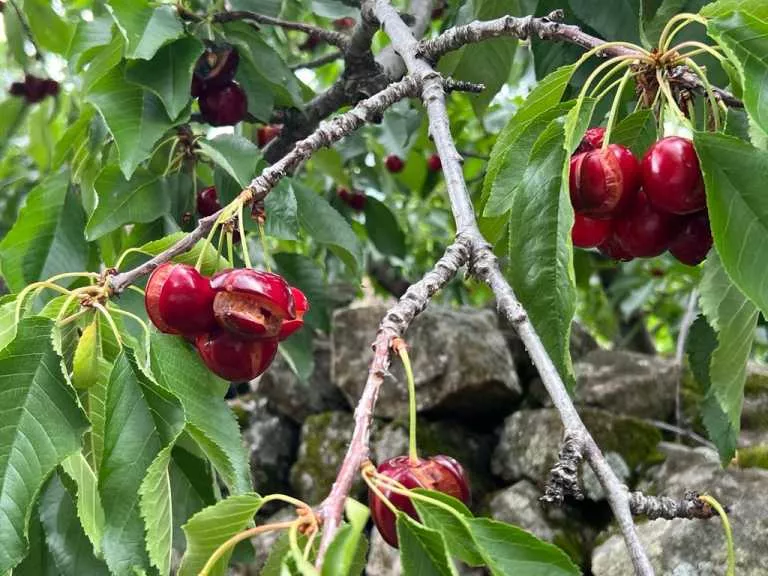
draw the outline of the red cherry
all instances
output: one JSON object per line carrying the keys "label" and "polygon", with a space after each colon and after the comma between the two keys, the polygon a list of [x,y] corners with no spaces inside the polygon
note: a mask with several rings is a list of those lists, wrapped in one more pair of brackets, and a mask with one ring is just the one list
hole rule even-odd
{"label": "red cherry", "polygon": [[433,154],[428,157],[427,162],[427,167],[429,172],[435,173],[441,171],[442,167],[441,160],[438,154]]}
{"label": "red cherry", "polygon": [[42,101],[48,94],[48,89],[47,80],[30,74],[25,74],[25,96],[28,103],[36,103]]}
{"label": "red cherry", "polygon": [[207,278],[203,276],[193,267],[185,264],[165,263],[155,269],[147,282],[145,297],[145,307],[152,322],[162,332],[173,334],[187,334],[192,335],[211,330],[216,324],[213,312],[214,293]]}
{"label": "red cherry", "polygon": [[54,97],[58,95],[60,88],[59,83],[54,80],[50,79],[46,79],[44,82],[44,89],[46,94]]}
{"label": "red cherry", "polygon": [[26,96],[26,85],[22,82],[13,82],[9,89],[9,94],[13,96]]}
{"label": "red cherry", "polygon": [[598,246],[598,250],[603,254],[614,260],[627,262],[634,259],[632,255],[621,245],[617,237],[612,232],[605,241]]}
{"label": "red cherry", "polygon": [[338,30],[343,30],[352,28],[355,26],[356,20],[351,17],[343,17],[333,21],[333,26]]}
{"label": "red cherry", "polygon": [[354,190],[349,200],[348,205],[354,210],[360,212],[364,210],[367,202],[367,197],[365,193],[359,190]]}
{"label": "red cherry", "polygon": [[295,303],[289,286],[281,276],[272,273],[250,269],[237,269],[219,272],[211,280],[211,286],[216,293],[213,305],[214,314],[217,321],[221,326],[242,338],[259,339],[273,338],[278,336],[283,320],[296,318]]}
{"label": "red cherry", "polygon": [[220,126],[233,125],[243,120],[247,112],[247,96],[240,86],[234,82],[222,88],[217,88],[210,90],[206,86],[204,94],[199,99],[201,115],[206,122],[213,126]]}
{"label": "red cherry", "polygon": [[661,210],[675,214],[685,214],[699,211],[705,207],[706,199],[703,181],[698,159],[692,141],[676,136],[670,136],[655,142],[647,151],[641,162],[642,180],[643,187],[654,206]]}
{"label": "red cherry", "polygon": [[683,227],[678,234],[671,242],[669,248],[670,253],[681,262],[690,266],[696,266],[705,259],[713,243],[708,214],[704,211],[686,217]]}
{"label": "red cherry", "polygon": [[[399,482],[407,488],[420,488],[438,491],[458,499],[468,505],[470,498],[470,492],[468,479],[461,465],[453,458],[443,455],[439,455],[430,458],[413,461],[407,456],[400,456],[387,460],[378,466],[377,471],[382,474]],[[377,495],[370,490],[369,501],[373,521],[385,541],[394,547],[398,546],[395,515]],[[385,487],[380,487],[382,494],[399,510],[418,520],[418,515],[410,499],[402,495],[393,493]]]}
{"label": "red cherry", "polygon": [[257,139],[258,147],[262,148],[271,141],[279,135],[282,129],[282,125],[267,125],[259,127],[257,131]]}
{"label": "red cherry", "polygon": [[190,90],[191,96],[195,98],[199,98],[203,94],[204,90],[204,83],[197,75],[193,75],[191,83]]}
{"label": "red cherry", "polygon": [[606,241],[611,231],[611,220],[603,220],[593,219],[577,213],[575,215],[574,224],[571,231],[572,239],[574,246],[582,248],[591,248],[599,245]]}
{"label": "red cherry", "polygon": [[398,156],[394,154],[389,154],[385,159],[385,165],[387,170],[392,173],[398,173],[402,171],[404,167],[404,161]]}
{"label": "red cherry", "polygon": [[638,163],[630,151],[621,145],[610,144],[605,151],[601,149],[574,155],[570,162],[569,185],[572,204],[576,211],[594,218],[605,217],[611,214],[622,201],[623,197],[634,195],[639,187],[639,178]]}
{"label": "red cherry", "polygon": [[199,192],[196,199],[196,206],[198,214],[202,217],[206,217],[218,212],[221,208],[218,198],[216,187],[208,187]]}
{"label": "red cherry", "polygon": [[601,148],[604,140],[605,128],[601,127],[594,127],[587,130],[575,152],[576,153],[581,153]]}
{"label": "red cherry", "polygon": [[273,361],[279,346],[275,339],[252,341],[243,340],[225,331],[200,335],[196,340],[196,347],[203,361],[210,370],[225,380],[236,381],[245,381],[253,379],[263,373]]}
{"label": "red cherry", "polygon": [[656,210],[649,202],[645,193],[641,191],[635,197],[626,214],[616,218],[613,223],[613,232],[622,247],[630,254],[635,257],[656,257],[665,251],[680,229],[681,219],[673,215]]}
{"label": "red cherry", "polygon": [[228,44],[210,44],[195,65],[193,80],[197,78],[201,84],[202,88],[201,92],[208,91],[214,88],[223,88],[227,86],[233,81],[239,62],[239,53],[236,48]]}
{"label": "red cherry", "polygon": [[279,333],[279,341],[284,340],[297,331],[302,328],[304,323],[303,318],[304,314],[309,310],[309,304],[307,299],[303,292],[297,288],[291,286],[290,290],[295,304],[296,319],[287,319],[282,322]]}

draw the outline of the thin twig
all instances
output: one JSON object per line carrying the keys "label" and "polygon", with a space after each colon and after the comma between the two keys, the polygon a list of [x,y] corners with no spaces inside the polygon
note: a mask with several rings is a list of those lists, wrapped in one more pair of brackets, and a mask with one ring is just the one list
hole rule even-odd
{"label": "thin twig", "polygon": [[337,50],[321,56],[312,60],[291,65],[290,68],[293,71],[301,69],[315,69],[335,61],[343,57],[343,52]]}

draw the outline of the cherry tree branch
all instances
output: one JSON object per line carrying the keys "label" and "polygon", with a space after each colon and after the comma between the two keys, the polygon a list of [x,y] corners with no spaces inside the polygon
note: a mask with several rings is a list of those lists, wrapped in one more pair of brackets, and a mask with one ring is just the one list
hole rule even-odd
{"label": "cherry tree branch", "polygon": [[301,69],[311,69],[318,68],[335,61],[343,57],[343,52],[337,50],[311,60],[294,64],[290,67],[293,71]]}

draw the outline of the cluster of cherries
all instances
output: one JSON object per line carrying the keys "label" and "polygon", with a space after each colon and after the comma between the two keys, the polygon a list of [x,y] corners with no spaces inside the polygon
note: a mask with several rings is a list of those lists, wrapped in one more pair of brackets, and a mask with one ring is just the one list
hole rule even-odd
{"label": "cluster of cherries", "polygon": [[205,365],[215,374],[229,381],[248,381],[263,373],[272,362],[277,352],[279,342],[287,338],[303,326],[303,317],[309,308],[308,300],[299,289],[291,286],[278,274],[250,269],[229,269],[219,272],[210,278],[203,275],[195,268],[186,264],[165,263],[154,270],[146,285],[145,306],[150,320],[161,332],[183,336],[194,344]]}
{"label": "cluster of cherries", "polygon": [[27,103],[32,104],[42,101],[47,96],[55,97],[59,92],[60,87],[58,82],[52,79],[37,77],[31,74],[26,74],[23,82],[14,82],[10,87],[9,92],[12,96],[23,97]]}
{"label": "cluster of cherries", "polygon": [[610,144],[603,150],[604,128],[589,129],[570,161],[570,195],[575,214],[572,239],[575,246],[583,248],[597,248],[600,252],[616,260],[627,261],[637,257],[655,257],[667,250],[681,262],[693,266],[703,261],[712,245],[703,179],[693,144],[689,139],[675,136],[666,137],[654,143],[639,162],[628,148],[618,144]]}
{"label": "cluster of cherries", "polygon": [[227,44],[209,44],[204,53],[198,60],[195,66],[191,87],[191,95],[198,99],[201,115],[208,124],[215,126],[223,126],[236,124],[245,118],[247,111],[247,95],[242,88],[234,79],[239,61],[239,54],[236,48]]}

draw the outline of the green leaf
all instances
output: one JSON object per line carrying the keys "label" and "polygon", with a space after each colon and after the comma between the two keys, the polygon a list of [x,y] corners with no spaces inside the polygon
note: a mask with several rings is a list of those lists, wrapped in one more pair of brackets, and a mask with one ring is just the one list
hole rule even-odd
{"label": "green leaf", "polygon": [[[214,473],[208,461],[203,458],[198,458],[179,446],[175,446],[172,452],[172,457],[169,466],[172,498],[171,507],[173,515],[173,549],[180,557],[186,549],[186,540],[182,527],[192,516],[207,506],[215,503],[216,499],[213,490],[215,482]],[[188,437],[182,436],[178,443],[193,444],[189,441]]]}
{"label": "green leaf", "polygon": [[91,121],[95,112],[92,106],[86,104],[81,110],[77,120],[71,124],[55,144],[52,162],[52,168],[59,169],[66,159],[74,157],[78,149],[81,145],[86,147],[86,140],[90,131]]}
{"label": "green leaf", "polygon": [[362,245],[349,224],[326,200],[309,188],[297,183],[293,183],[293,189],[297,202],[298,216],[301,226],[316,242],[327,245],[353,272],[357,273],[361,270],[363,261]]}
{"label": "green leaf", "polygon": [[751,11],[749,1],[744,6],[744,11],[739,10],[731,11],[708,20],[708,33],[729,51],[740,67],[743,78],[744,92],[743,96],[744,104],[751,118],[768,134],[768,100],[764,97],[768,90],[768,60],[765,56],[768,52],[768,13],[763,2],[758,9]]}
{"label": "green leaf", "polygon": [[[192,517],[183,528],[187,541],[187,549],[178,572],[178,576],[195,576],[199,573],[215,550],[232,536],[245,529],[261,506],[263,499],[256,493],[247,493],[230,497],[204,509]],[[226,573],[230,551],[208,572],[209,576],[220,576]]]}
{"label": "green leaf", "polygon": [[0,350],[2,350],[7,344],[13,340],[16,334],[15,312],[17,303],[15,294],[11,294],[0,297]]}
{"label": "green leaf", "polygon": [[66,54],[74,31],[71,24],[60,16],[53,10],[50,0],[24,0],[23,11],[26,17],[35,40],[39,46],[45,50],[59,54]]}
{"label": "green leaf", "polygon": [[30,192],[14,226],[0,243],[0,269],[9,288],[16,293],[29,284],[65,272],[84,270],[87,264],[88,248],[83,234],[84,215],[78,200],[69,188],[69,181],[66,172],[47,177]]}
{"label": "green leaf", "polygon": [[7,52],[22,68],[26,68],[29,58],[25,52],[26,32],[24,26],[21,22],[18,15],[15,10],[9,10],[3,12],[3,20],[7,46]]}
{"label": "green leaf", "polygon": [[39,511],[47,545],[55,561],[60,576],[109,576],[109,570],[103,561],[96,558],[91,543],[88,539],[79,521],[73,496],[65,486],[59,474],[54,474],[41,496]]}
{"label": "green leaf", "polygon": [[517,256],[510,260],[507,275],[516,294],[525,308],[562,378],[569,384],[574,381],[569,348],[569,339],[571,323],[575,310],[575,284],[570,237],[573,215],[566,183],[562,178],[563,165],[566,159],[563,147],[563,127],[561,122],[552,121],[536,142],[532,151],[529,164],[523,176],[521,188],[513,199],[509,222],[510,238],[509,253]]}
{"label": "green leaf", "polygon": [[0,352],[0,420],[4,423],[0,430],[0,536],[0,573],[10,570],[23,559],[27,552],[27,527],[34,504],[45,480],[64,459],[78,450],[82,435],[89,424],[79,406],[74,392],[61,372],[60,359],[53,348],[51,338],[54,323],[50,320],[38,317],[23,318],[17,328],[16,338]]}
{"label": "green leaf", "polygon": [[0,142],[4,143],[15,134],[13,133],[19,126],[28,111],[28,107],[24,99],[20,97],[11,97],[0,103]]}
{"label": "green leaf", "polygon": [[209,371],[182,338],[152,332],[150,353],[152,370],[159,383],[179,397],[183,406],[188,431],[208,457],[233,493],[243,493],[251,489],[249,460],[241,441],[240,432],[236,419],[223,397],[229,385]]}
{"label": "green leaf", "polygon": [[638,0],[614,0],[610,5],[610,10],[603,10],[597,9],[591,0],[569,0],[568,4],[578,18],[598,33],[600,37],[609,40],[621,40],[631,42],[639,42],[638,11]]}
{"label": "green leaf", "polygon": [[95,84],[114,69],[122,60],[125,42],[121,34],[115,34],[111,41],[108,45],[102,47],[94,50],[95,55],[82,74],[83,89],[86,94],[92,90]]}
{"label": "green leaf", "polygon": [[312,258],[299,254],[281,252],[273,255],[275,262],[280,273],[291,286],[297,287],[306,295],[310,305],[310,309],[304,316],[305,323],[309,326],[326,332],[330,331],[330,306],[328,288],[321,268]]}
{"label": "green leaf", "polygon": [[433,575],[450,576],[457,576],[457,572],[449,556],[445,541],[439,532],[421,525],[400,511],[397,515],[397,530],[403,576],[429,576]]}
{"label": "green leaf", "polygon": [[623,119],[615,127],[611,136],[611,141],[629,147],[637,158],[641,158],[652,143],[657,140],[657,130],[656,121],[653,112],[648,109],[643,109],[632,113]]}
{"label": "green leaf", "polygon": [[95,240],[126,224],[151,222],[169,211],[170,203],[167,195],[163,193],[162,183],[159,175],[142,168],[137,169],[127,181],[117,166],[107,166],[99,174],[94,184],[98,197],[98,203],[86,226],[85,232],[88,240]]}
{"label": "green leaf", "polygon": [[202,152],[223,169],[243,188],[247,187],[254,175],[261,156],[259,149],[251,142],[242,136],[223,134],[211,140],[199,140],[198,144]]}
{"label": "green leaf", "polygon": [[405,235],[399,225],[397,219],[387,205],[370,196],[366,198],[365,211],[365,224],[370,239],[379,252],[383,254],[404,258],[406,254],[406,242]]}
{"label": "green leaf", "polygon": [[357,569],[356,561],[360,554],[361,545],[364,549],[362,556],[364,562],[367,545],[363,533],[370,513],[367,508],[353,499],[348,498],[345,505],[346,513],[349,523],[342,526],[329,546],[323,563],[322,576],[346,576],[351,575],[355,576],[361,573],[364,565]]}
{"label": "green leaf", "polygon": [[281,180],[278,184],[265,198],[265,210],[266,214],[265,235],[272,237],[287,240],[297,240],[299,235],[299,225],[297,213],[297,204],[292,187],[287,181]]}
{"label": "green leaf", "polygon": [[710,389],[711,383],[709,371],[712,354],[718,345],[717,334],[704,317],[700,316],[692,323],[686,342],[686,351],[688,358],[688,363],[695,380],[705,392]]}
{"label": "green leaf", "polygon": [[139,164],[149,157],[156,142],[172,125],[162,102],[154,93],[126,80],[123,66],[117,66],[109,71],[94,84],[86,97],[99,111],[115,141],[119,154],[120,166],[125,177],[129,179]]}
{"label": "green leaf", "polygon": [[[92,468],[98,472],[102,459],[104,443],[104,431],[106,427],[106,407],[107,387],[112,370],[112,363],[104,358],[99,358],[99,377],[96,383],[87,390],[81,392],[81,399],[91,423],[91,428],[86,437],[84,452]],[[104,327],[100,326],[101,333]]]}
{"label": "green leaf", "polygon": [[[207,275],[211,275],[220,269],[229,267],[228,261],[224,258],[218,255],[215,247],[201,240],[196,243],[192,249],[173,258],[173,262],[186,264],[194,266],[204,246],[205,248],[205,254],[202,259],[201,272]],[[175,244],[188,234],[184,232],[176,232],[160,239],[151,241],[136,248],[136,251],[152,256],[155,256],[166,250]]]}
{"label": "green leaf", "polygon": [[487,565],[494,576],[514,574],[535,574],[539,576],[579,576],[581,572],[561,549],[538,539],[531,534],[517,527],[486,518],[476,518],[469,521],[470,530]]}
{"label": "green leaf", "polygon": [[171,5],[163,5],[152,9],[153,3],[148,0],[111,0],[109,4],[112,14],[127,42],[126,57],[150,60],[163,45],[183,35],[184,29],[176,14],[176,10]]}
{"label": "green leaf", "polygon": [[704,176],[709,216],[715,245],[727,273],[745,294],[761,309],[764,315],[768,315],[768,288],[765,263],[762,255],[768,248],[768,197],[765,193],[764,181],[768,176],[768,152],[759,150],[736,138],[713,133],[696,133],[694,141]]}
{"label": "green leaf", "polygon": [[242,10],[255,12],[274,17],[278,17],[281,12],[283,4],[283,0],[230,0],[230,5],[232,10]]}
{"label": "green leaf", "polygon": [[173,522],[172,499],[169,465],[171,461],[171,452],[175,443],[170,443],[161,450],[147,470],[146,475],[139,489],[141,517],[145,520],[147,549],[151,561],[161,574],[169,574],[171,570],[171,561],[173,533]]}
{"label": "green leaf", "polygon": [[302,329],[284,341],[280,343],[278,350],[280,354],[286,361],[292,370],[302,381],[306,382],[312,374],[314,370],[314,360],[311,331],[307,329]]}
{"label": "green leaf", "polygon": [[69,457],[62,462],[62,470],[75,482],[77,489],[77,499],[76,508],[77,516],[84,532],[87,536],[96,554],[101,556],[101,540],[103,533],[105,520],[104,512],[98,492],[97,483],[97,476],[81,451]]}
{"label": "green leaf", "polygon": [[67,59],[77,67],[81,56],[85,53],[94,48],[106,45],[110,43],[112,39],[112,28],[114,23],[111,17],[107,16],[97,17],[90,21],[80,20],[77,23],[67,51]]}
{"label": "green leaf", "polygon": [[724,466],[734,455],[739,434],[747,363],[751,350],[759,313],[758,309],[738,288],[730,279],[716,252],[711,251],[704,265],[704,272],[700,287],[702,311],[717,334],[718,344],[711,356],[709,374],[711,385],[706,395],[702,418],[711,438],[717,447]]}
{"label": "green leaf", "polygon": [[165,107],[168,117],[174,119],[178,117],[190,101],[190,89],[195,63],[204,50],[203,44],[196,37],[186,36],[163,47],[157,52],[151,60],[138,60],[128,63],[126,70],[126,79],[150,90],[161,99]]}
{"label": "green leaf", "polygon": [[149,562],[144,541],[144,525],[140,513],[139,491],[148,469],[160,451],[176,437],[184,425],[184,416],[177,398],[146,376],[139,367],[131,350],[126,347],[116,358],[107,389],[103,456],[99,472],[99,489],[105,513],[105,527],[102,545],[105,558],[112,572],[118,576],[133,574],[134,568],[149,568]]}
{"label": "green leaf", "polygon": [[44,539],[43,529],[39,516],[39,504],[32,512],[29,527],[29,552],[22,562],[14,568],[12,572],[13,576],[61,576],[60,572],[50,551]]}
{"label": "green leaf", "polygon": [[455,510],[457,514],[453,514],[438,504],[429,502],[419,499],[412,499],[422,524],[440,532],[445,539],[450,553],[470,566],[482,566],[484,562],[471,533],[468,522],[472,518],[472,514],[461,501],[440,492],[417,489],[416,492],[440,502]]}

